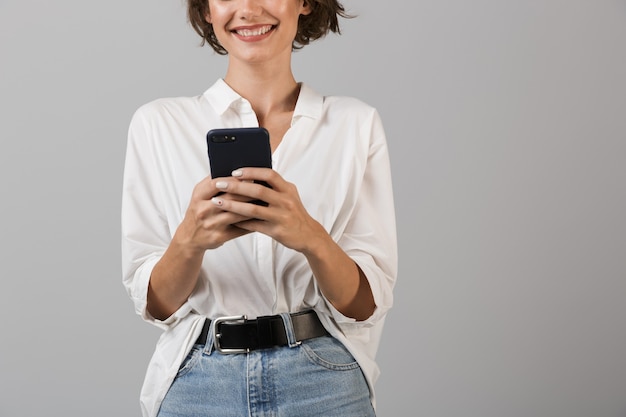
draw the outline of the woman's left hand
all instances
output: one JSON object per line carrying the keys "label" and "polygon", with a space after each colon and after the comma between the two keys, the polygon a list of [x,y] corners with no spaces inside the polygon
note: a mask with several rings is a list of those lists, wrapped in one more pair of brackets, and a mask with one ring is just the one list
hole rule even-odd
{"label": "woman's left hand", "polygon": [[[245,230],[258,232],[268,235],[285,246],[303,253],[328,236],[324,228],[308,214],[302,203],[295,185],[287,181],[275,171],[269,168],[242,168],[233,172],[233,177],[225,178],[217,183],[216,187],[224,192],[266,202],[268,206],[263,206],[246,202],[215,197],[211,200],[223,210],[241,215],[251,219],[234,224]],[[252,182],[253,180],[264,181],[269,184],[271,188]]]}

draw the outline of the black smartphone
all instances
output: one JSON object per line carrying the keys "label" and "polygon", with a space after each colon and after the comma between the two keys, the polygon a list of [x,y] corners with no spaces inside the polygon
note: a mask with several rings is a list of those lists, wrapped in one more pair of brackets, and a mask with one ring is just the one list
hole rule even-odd
{"label": "black smartphone", "polygon": [[[249,128],[229,128],[213,129],[208,132],[206,138],[212,178],[231,176],[232,171],[244,167],[263,167],[272,168],[270,140],[268,131],[261,127],[253,127]],[[267,206],[265,202],[256,200],[253,203]],[[267,183],[260,181],[256,182],[269,187]]]}

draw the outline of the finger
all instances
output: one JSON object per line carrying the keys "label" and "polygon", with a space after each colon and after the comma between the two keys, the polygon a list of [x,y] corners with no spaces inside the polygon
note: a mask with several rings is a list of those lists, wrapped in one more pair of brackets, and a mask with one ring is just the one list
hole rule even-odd
{"label": "finger", "polygon": [[238,179],[243,180],[263,181],[270,185],[270,187],[279,191],[284,188],[285,180],[277,172],[270,168],[245,167],[236,170],[232,172],[232,176]]}
{"label": "finger", "polygon": [[[219,196],[220,197],[231,196],[230,200],[249,202],[253,200],[260,200],[265,202],[270,205],[274,200],[275,191],[263,185],[243,180],[241,181],[220,181],[216,183],[217,189],[225,193]],[[232,197],[233,195],[239,198]]]}
{"label": "finger", "polygon": [[210,242],[219,242],[220,245],[227,241],[243,235],[249,233],[250,231],[235,226],[239,223],[249,220],[250,218],[233,213],[217,209],[219,211],[211,217],[203,220],[199,226],[203,230],[202,234]]}
{"label": "finger", "polygon": [[226,212],[238,215],[242,217],[242,220],[255,219],[267,220],[271,212],[267,207],[256,204],[226,199],[222,198],[222,196],[216,196],[211,199],[211,203],[218,207]]}
{"label": "finger", "polygon": [[209,200],[216,195],[222,192],[216,185],[225,183],[233,181],[237,181],[234,177],[222,177],[212,178],[209,176],[203,179],[197,183],[193,190],[192,197],[197,200]]}
{"label": "finger", "polygon": [[214,179],[209,176],[207,176],[197,183],[194,188],[192,192],[192,199],[203,200],[209,200],[220,191],[215,187],[215,182],[221,179]]}
{"label": "finger", "polygon": [[234,224],[230,225],[222,231],[221,236],[218,237],[222,243],[253,232],[252,230],[248,230],[240,227],[238,227],[239,222]]}
{"label": "finger", "polygon": [[233,225],[239,228],[248,232],[248,233],[253,232],[259,232],[271,236],[272,227],[270,223],[266,221],[257,219],[248,219],[237,223]]}
{"label": "finger", "polygon": [[[218,204],[213,204],[212,197],[208,200],[199,200],[195,201],[190,205],[189,210],[200,223],[210,222],[216,222],[222,225],[227,224],[232,224],[247,218],[238,214],[223,210]],[[218,196],[214,196],[226,201],[234,201],[245,202],[250,200],[246,197],[228,193],[222,193]]]}

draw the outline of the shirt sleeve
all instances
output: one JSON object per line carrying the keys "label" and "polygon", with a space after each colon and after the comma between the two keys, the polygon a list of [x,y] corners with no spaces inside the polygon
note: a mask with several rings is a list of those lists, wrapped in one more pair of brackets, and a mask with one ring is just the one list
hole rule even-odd
{"label": "shirt sleeve", "polygon": [[393,304],[393,291],[397,274],[397,243],[395,213],[389,157],[385,134],[379,114],[375,110],[364,134],[369,137],[369,144],[367,159],[356,202],[345,230],[338,242],[340,246],[361,269],[368,280],[373,294],[376,306],[375,312],[367,320],[359,322],[343,315],[327,302],[334,319],[340,327],[347,331],[354,327],[369,327],[382,321]]}
{"label": "shirt sleeve", "polygon": [[134,304],[135,310],[144,320],[164,329],[171,327],[192,310],[187,302],[163,322],[151,316],[147,310],[147,298],[148,286],[152,270],[163,254],[171,241],[171,232],[164,212],[162,187],[159,186],[159,180],[162,170],[158,169],[158,154],[149,119],[146,115],[146,110],[142,107],[134,115],[129,126],[122,192],[121,226],[122,230],[122,264],[123,284]]}

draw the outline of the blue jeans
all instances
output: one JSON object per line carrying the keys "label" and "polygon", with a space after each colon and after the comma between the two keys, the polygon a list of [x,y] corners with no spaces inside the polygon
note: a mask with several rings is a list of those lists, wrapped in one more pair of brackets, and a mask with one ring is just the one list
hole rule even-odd
{"label": "blue jeans", "polygon": [[182,364],[176,377],[161,405],[158,417],[321,417],[374,417],[375,413],[370,402],[368,386],[358,364],[342,344],[330,335],[304,341],[297,345],[257,350],[243,354],[222,354],[214,350],[212,345],[213,335],[209,334],[206,345],[195,345]]}

